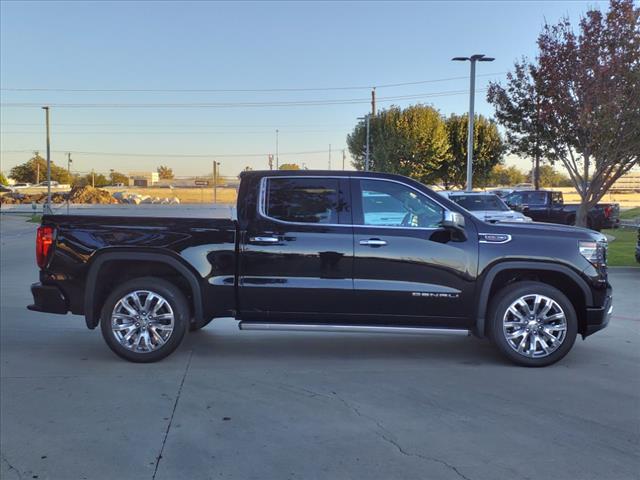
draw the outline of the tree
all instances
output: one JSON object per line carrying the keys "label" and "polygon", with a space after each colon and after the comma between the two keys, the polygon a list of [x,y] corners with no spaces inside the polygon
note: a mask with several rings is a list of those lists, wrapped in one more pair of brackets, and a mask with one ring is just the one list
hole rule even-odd
{"label": "tree", "polygon": [[174,178],[174,174],[172,169],[167,166],[162,165],[157,168],[157,170],[160,179],[172,179]]}
{"label": "tree", "polygon": [[[379,111],[376,116],[370,118],[370,170],[406,175],[424,183],[434,183],[438,178],[438,167],[447,158],[449,147],[446,126],[439,112],[431,106],[416,105],[403,109],[393,106],[386,110]],[[366,123],[362,120],[347,137],[347,145],[353,160],[352,165],[359,170],[363,170],[365,161]]]}
{"label": "tree", "polygon": [[[541,187],[562,187],[571,186],[571,181],[569,177],[557,171],[550,165],[542,165],[539,169],[539,183]],[[533,172],[529,172],[530,176]]]}
{"label": "tree", "polygon": [[0,172],[0,185],[8,185],[8,182],[6,178],[2,172]]}
{"label": "tree", "polygon": [[129,178],[128,176],[120,172],[119,172],[112,170],[110,172],[109,178],[111,185],[113,185],[121,183],[125,185],[126,186],[128,186]]}
{"label": "tree", "polygon": [[501,165],[495,165],[491,171],[486,185],[493,186],[513,186],[520,183],[524,183],[527,178],[523,172],[513,165],[508,167]]}
{"label": "tree", "polygon": [[104,175],[99,173],[89,173],[85,175],[77,177],[74,181],[74,185],[83,186],[94,186],[97,188],[108,186],[110,183],[109,179]]}
{"label": "tree", "polygon": [[290,163],[284,163],[286,164],[282,164],[279,166],[279,170],[300,170],[300,166],[296,164]]}
{"label": "tree", "polygon": [[[13,178],[16,182],[21,182],[38,183],[47,180],[47,161],[36,152],[32,158],[23,164],[15,166],[10,170],[9,177]],[[52,160],[51,165],[51,180],[61,183],[69,183],[70,179],[67,170],[54,164]]]}
{"label": "tree", "polygon": [[[546,154],[542,136],[547,133],[541,115],[541,98],[535,82],[537,71],[535,66],[530,64],[524,58],[520,61],[515,63],[513,72],[507,72],[507,86],[505,90],[499,83],[490,82],[487,97],[488,101],[496,107],[496,117],[499,123],[507,128],[506,136],[508,148],[510,153],[534,159],[535,164],[534,172],[539,172],[540,164],[540,159]],[[532,176],[536,190],[540,187],[538,173]]]}
{"label": "tree", "polygon": [[[500,163],[505,149],[502,139],[495,123],[480,115],[474,117],[474,135],[473,182],[474,186],[484,186],[489,179],[492,169]],[[440,181],[447,189],[452,186],[463,187],[466,182],[467,156],[468,122],[468,115],[454,115],[447,118],[445,122],[449,143],[449,154],[445,160],[438,169],[438,176]]]}
{"label": "tree", "polygon": [[[555,25],[545,25],[538,39],[539,52],[536,65],[530,65],[530,74],[521,80],[528,90],[534,89],[539,100],[540,121],[544,128],[539,139],[550,160],[562,162],[581,198],[581,203],[576,215],[576,225],[586,226],[587,213],[602,197],[615,181],[640,162],[640,38],[640,8],[635,8],[632,0],[612,0],[606,16],[597,10],[589,10],[579,24],[579,33],[575,34],[567,18]],[[518,86],[508,77],[508,89],[504,90],[501,86],[492,86],[500,96],[506,95],[515,106],[522,102],[520,96],[509,93]],[[497,112],[505,113],[503,102],[494,102]]]}

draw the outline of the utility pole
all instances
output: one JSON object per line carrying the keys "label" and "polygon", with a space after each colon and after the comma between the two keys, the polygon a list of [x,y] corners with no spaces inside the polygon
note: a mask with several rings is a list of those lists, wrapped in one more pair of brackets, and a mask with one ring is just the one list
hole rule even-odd
{"label": "utility pole", "polygon": [[213,186],[214,204],[217,203],[217,190],[218,168],[220,164],[220,163],[214,160],[213,163]]}
{"label": "utility pole", "polygon": [[372,116],[375,116],[376,114],[376,87],[374,87],[372,88],[371,97],[371,105],[372,109],[371,112]]}
{"label": "utility pole", "polygon": [[475,89],[475,80],[476,62],[490,62],[496,60],[491,57],[487,57],[483,54],[476,54],[469,57],[454,57],[452,61],[470,61],[471,66],[470,71],[470,102],[468,120],[467,156],[467,178],[466,191],[471,193],[472,189],[473,156],[474,136],[474,111]]}
{"label": "utility pole", "polygon": [[273,154],[269,154],[268,157],[268,162],[269,170],[273,170]]}
{"label": "utility pole", "polygon": [[47,169],[47,201],[46,208],[48,212],[46,213],[52,213],[51,210],[51,170],[50,147],[50,130],[49,107],[47,106],[41,108],[45,109],[46,128],[46,147]]}
{"label": "utility pole", "polygon": [[92,187],[95,188],[95,173],[93,168],[91,172],[92,178]]}
{"label": "utility pole", "polygon": [[279,131],[280,130],[276,129],[276,170],[279,170]]}
{"label": "utility pole", "polygon": [[346,159],[345,149],[342,149],[342,169],[344,172],[345,168],[345,157]]}
{"label": "utility pole", "polygon": [[[67,155],[68,171],[68,181],[70,185],[71,183],[70,165],[72,162],[71,155],[70,151]],[[69,198],[70,194],[67,194],[66,202],[67,204],[67,216],[69,213],[69,204],[70,200]]]}
{"label": "utility pole", "polygon": [[331,144],[329,144],[329,152],[328,165],[328,169],[331,170]]}

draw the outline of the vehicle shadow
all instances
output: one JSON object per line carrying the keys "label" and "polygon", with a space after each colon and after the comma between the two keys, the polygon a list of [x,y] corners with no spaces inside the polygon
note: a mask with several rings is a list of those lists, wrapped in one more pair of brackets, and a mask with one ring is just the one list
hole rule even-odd
{"label": "vehicle shadow", "polygon": [[293,332],[246,332],[235,330],[230,325],[223,329],[213,324],[199,331],[188,334],[179,350],[193,350],[201,358],[209,358],[216,361],[225,360],[302,362],[308,360],[329,360],[350,362],[379,360],[404,362],[410,360],[477,365],[487,364],[511,365],[499,355],[489,341],[470,337],[423,336],[349,333],[344,334]]}

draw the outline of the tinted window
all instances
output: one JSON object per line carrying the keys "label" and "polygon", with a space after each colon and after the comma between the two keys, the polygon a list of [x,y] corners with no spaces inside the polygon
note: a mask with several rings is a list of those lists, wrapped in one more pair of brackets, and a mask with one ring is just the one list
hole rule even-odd
{"label": "tinted window", "polygon": [[338,224],[339,200],[339,180],[334,178],[328,179],[299,177],[301,178],[271,178],[267,180],[267,188],[264,208],[267,216],[284,221],[307,223]]}
{"label": "tinted window", "polygon": [[361,194],[363,218],[363,225],[370,225],[381,226],[435,228],[439,226],[443,217],[443,208],[422,194],[404,185],[394,182],[371,180],[363,180],[360,182],[361,188]]}
{"label": "tinted window", "polygon": [[500,198],[492,194],[490,195],[451,195],[449,198],[464,208],[470,211],[483,211],[487,210],[496,211],[507,211],[509,209]]}
{"label": "tinted window", "polygon": [[542,205],[546,203],[546,192],[525,192],[525,198],[524,203],[532,205]]}

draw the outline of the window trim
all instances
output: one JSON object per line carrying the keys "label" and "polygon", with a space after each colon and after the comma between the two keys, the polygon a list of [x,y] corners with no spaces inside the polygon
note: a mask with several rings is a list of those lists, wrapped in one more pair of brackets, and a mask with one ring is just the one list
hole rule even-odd
{"label": "window trim", "polygon": [[[333,178],[350,182],[354,182],[362,180],[369,180],[396,183],[412,189],[420,195],[432,201],[441,207],[445,211],[450,210],[441,203],[415,187],[404,182],[393,179],[373,177],[338,175],[333,176],[319,175],[290,175],[286,176],[280,175],[263,176],[260,181],[258,207],[258,215],[268,220],[278,223],[289,225],[316,226],[317,227],[324,226],[326,227],[371,228],[416,231],[429,231],[438,230],[443,227],[414,227],[392,226],[380,226],[350,223],[344,224],[311,223],[305,222],[294,222],[278,219],[267,215],[265,210],[267,189],[267,182],[269,179],[288,178]],[[353,210],[354,204],[353,200],[354,194],[353,183],[350,183],[350,198],[348,198],[353,216]],[[358,189],[361,195],[361,188]]]}

